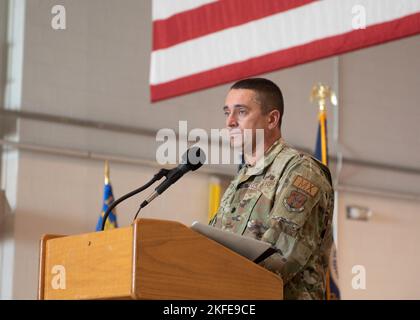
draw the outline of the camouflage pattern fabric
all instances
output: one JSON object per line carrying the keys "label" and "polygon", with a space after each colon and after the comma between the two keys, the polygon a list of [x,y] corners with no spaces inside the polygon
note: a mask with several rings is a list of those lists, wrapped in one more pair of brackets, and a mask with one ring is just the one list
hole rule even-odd
{"label": "camouflage pattern fabric", "polygon": [[284,280],[284,299],[324,299],[326,290],[326,276],[328,264],[328,259],[332,242],[332,220],[334,197],[330,173],[327,167],[311,156],[297,151],[280,140],[276,141],[259,161],[259,165],[246,165],[242,167],[223,195],[219,209],[210,224],[221,229],[268,242],[278,251],[260,263],[260,265],[277,274]]}

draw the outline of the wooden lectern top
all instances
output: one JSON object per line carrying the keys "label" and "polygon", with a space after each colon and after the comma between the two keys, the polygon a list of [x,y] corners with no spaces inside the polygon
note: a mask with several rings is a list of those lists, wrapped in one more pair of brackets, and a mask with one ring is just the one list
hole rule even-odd
{"label": "wooden lectern top", "polygon": [[131,227],[71,236],[62,236],[46,235],[41,239],[39,284],[38,299],[250,299],[283,299],[283,285],[280,277],[178,222],[149,219],[139,219]]}

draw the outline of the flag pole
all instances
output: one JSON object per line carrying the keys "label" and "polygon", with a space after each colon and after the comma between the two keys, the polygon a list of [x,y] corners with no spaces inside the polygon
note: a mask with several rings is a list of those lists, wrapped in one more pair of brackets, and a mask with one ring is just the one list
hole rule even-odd
{"label": "flag pole", "polygon": [[109,184],[110,180],[109,175],[110,177],[109,170],[109,165],[108,160],[105,160],[104,169],[104,181],[105,185]]}
{"label": "flag pole", "polygon": [[[319,83],[313,86],[310,98],[311,102],[317,101],[319,110],[318,113],[319,125],[320,153],[318,156],[320,161],[326,166],[328,166],[328,157],[327,134],[327,130],[326,123],[327,119],[326,108],[326,100],[329,99],[334,106],[337,99],[335,94],[330,88],[330,87],[321,83]],[[326,299],[331,301],[330,270],[330,266],[328,266],[326,274]]]}

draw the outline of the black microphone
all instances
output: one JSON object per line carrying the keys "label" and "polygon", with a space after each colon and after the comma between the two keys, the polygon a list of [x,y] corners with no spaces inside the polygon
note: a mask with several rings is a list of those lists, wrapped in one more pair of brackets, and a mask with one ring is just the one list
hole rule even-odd
{"label": "black microphone", "polygon": [[163,177],[167,177],[167,176],[170,172],[170,170],[165,169],[161,169],[151,180],[144,185],[137,189],[121,197],[112,203],[108,208],[104,214],[102,221],[101,231],[102,230],[103,231],[105,227],[106,221],[110,213],[118,204],[127,199],[143,191],[152,185]]}
{"label": "black microphone", "polygon": [[202,149],[198,147],[194,147],[187,150],[187,152],[183,155],[181,164],[178,167],[171,170],[164,181],[157,187],[156,187],[154,192],[141,204],[140,208],[143,208],[147,205],[158,196],[164,192],[168,188],[182,177],[186,173],[190,171],[194,171],[198,169],[203,165],[206,160],[206,156]]}

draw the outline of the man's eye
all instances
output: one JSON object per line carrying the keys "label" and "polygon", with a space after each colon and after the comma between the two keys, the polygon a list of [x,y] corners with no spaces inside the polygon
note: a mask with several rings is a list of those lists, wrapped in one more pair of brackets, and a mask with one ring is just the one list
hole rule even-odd
{"label": "man's eye", "polygon": [[229,112],[225,111],[224,114],[226,117],[229,116]]}
{"label": "man's eye", "polygon": [[241,115],[245,115],[246,114],[246,110],[239,110],[239,114]]}

